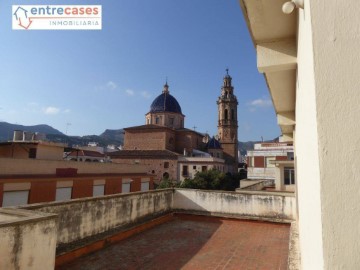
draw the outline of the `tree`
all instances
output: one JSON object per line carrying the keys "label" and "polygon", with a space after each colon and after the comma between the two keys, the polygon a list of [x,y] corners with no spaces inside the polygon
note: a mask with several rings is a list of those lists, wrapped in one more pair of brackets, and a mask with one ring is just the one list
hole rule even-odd
{"label": "tree", "polygon": [[197,172],[193,179],[186,179],[181,183],[180,187],[183,188],[199,189],[214,190],[224,190],[233,191],[239,187],[240,179],[241,176],[238,174],[226,174],[215,169],[212,169],[207,171],[201,172]]}
{"label": "tree", "polygon": [[161,180],[159,184],[156,188],[157,189],[174,188],[179,187],[180,185],[177,181],[166,177],[162,179]]}

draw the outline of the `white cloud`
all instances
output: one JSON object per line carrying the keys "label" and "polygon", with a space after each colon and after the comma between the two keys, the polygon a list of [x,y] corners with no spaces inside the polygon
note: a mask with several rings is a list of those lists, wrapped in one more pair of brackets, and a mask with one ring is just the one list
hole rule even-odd
{"label": "white cloud", "polygon": [[248,104],[250,107],[249,111],[250,110],[252,112],[256,111],[256,109],[261,108],[267,108],[272,106],[272,101],[268,98],[258,98],[260,99],[256,99],[249,102]]}
{"label": "white cloud", "polygon": [[268,107],[272,105],[272,101],[269,99],[255,99],[257,100],[253,100],[250,104],[250,105],[258,107]]}
{"label": "white cloud", "polygon": [[63,113],[70,113],[72,111],[70,109],[67,109],[63,110]]}
{"label": "white cloud", "polygon": [[125,91],[128,96],[133,96],[135,94],[134,90],[128,89],[125,90]]}
{"label": "white cloud", "polygon": [[108,80],[108,82],[101,85],[96,86],[93,88],[97,91],[113,90],[119,87],[118,86],[118,85],[114,82],[110,80],[109,82]]}
{"label": "white cloud", "polygon": [[60,109],[56,107],[48,106],[50,107],[43,108],[44,115],[45,114],[50,115],[54,115],[59,113],[60,111]]}
{"label": "white cloud", "polygon": [[106,85],[107,88],[113,90],[117,88],[117,84],[112,81],[108,81]]}
{"label": "white cloud", "polygon": [[151,96],[151,94],[146,91],[142,91],[141,93],[142,97],[147,98],[145,99],[149,99]]}

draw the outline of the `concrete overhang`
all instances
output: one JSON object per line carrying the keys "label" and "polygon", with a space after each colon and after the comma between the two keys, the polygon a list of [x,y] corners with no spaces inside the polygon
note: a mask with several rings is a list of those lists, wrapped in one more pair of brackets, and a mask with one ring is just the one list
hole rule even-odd
{"label": "concrete overhang", "polygon": [[[297,58],[297,43],[296,39],[297,29],[297,13],[295,12],[289,15],[282,13],[282,5],[288,0],[239,0],[241,7],[257,53],[257,64],[259,72],[264,74],[271,96],[275,111],[278,116],[278,120],[283,136],[286,140],[292,140],[292,135],[295,124],[295,100],[296,80]],[[290,111],[293,115],[289,115]]]}

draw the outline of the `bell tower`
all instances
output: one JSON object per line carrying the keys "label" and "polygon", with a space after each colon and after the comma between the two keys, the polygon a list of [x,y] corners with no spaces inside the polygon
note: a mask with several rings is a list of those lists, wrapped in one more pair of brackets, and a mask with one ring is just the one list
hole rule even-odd
{"label": "bell tower", "polygon": [[236,173],[238,168],[238,131],[237,110],[238,102],[236,97],[234,94],[234,89],[232,85],[232,79],[228,72],[230,70],[226,69],[226,74],[223,79],[223,85],[221,89],[221,94],[217,101],[218,109],[218,137],[220,142],[223,149],[223,157],[227,166],[227,170],[232,173]]}

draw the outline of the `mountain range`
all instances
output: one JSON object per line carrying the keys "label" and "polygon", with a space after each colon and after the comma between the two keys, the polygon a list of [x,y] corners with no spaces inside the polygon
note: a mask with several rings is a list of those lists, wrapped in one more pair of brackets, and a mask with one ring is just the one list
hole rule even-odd
{"label": "mountain range", "polygon": [[0,141],[5,141],[12,140],[13,136],[13,132],[16,130],[28,131],[33,132],[38,132],[46,134],[62,135],[66,136],[58,130],[51,127],[51,126],[43,124],[39,125],[27,126],[15,124],[13,124],[5,122],[0,122]]}
{"label": "mountain range", "polygon": [[[117,146],[123,144],[124,138],[124,130],[122,129],[110,130],[112,129],[107,129],[99,135],[72,136],[68,136],[48,125],[44,124],[40,125],[28,126],[21,125],[4,122],[0,122],[0,141],[7,141],[12,140],[14,131],[19,130],[42,133],[46,134],[46,138],[51,141],[64,143],[68,143],[69,146],[76,145],[84,146],[91,142],[95,142],[99,144],[99,146],[105,146],[113,144]],[[254,148],[254,144],[260,142],[256,141],[240,142],[239,140],[238,147],[242,155],[245,155],[247,150],[251,150]]]}

